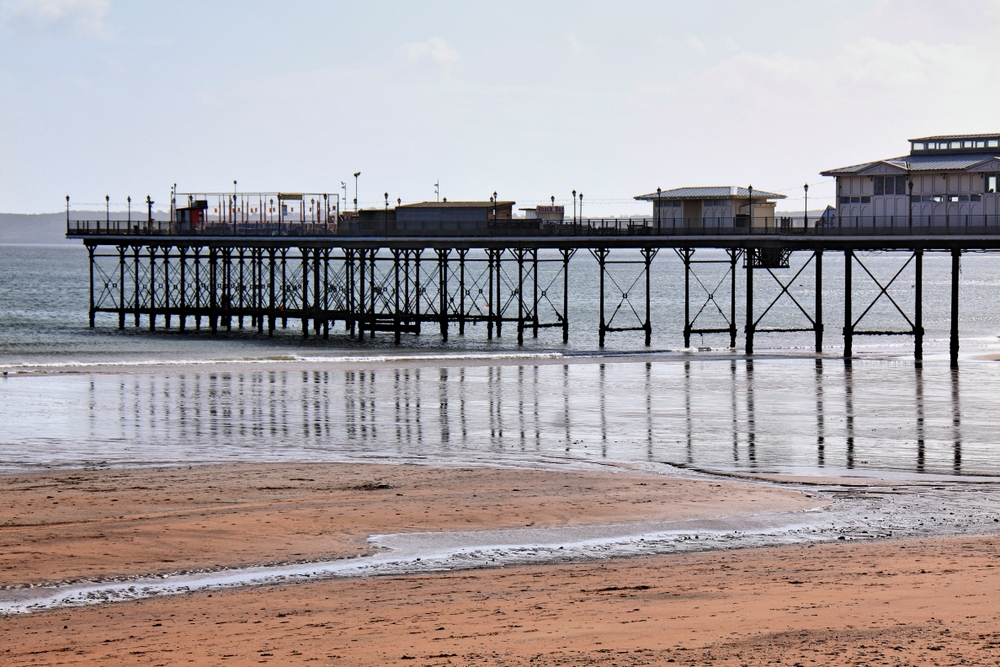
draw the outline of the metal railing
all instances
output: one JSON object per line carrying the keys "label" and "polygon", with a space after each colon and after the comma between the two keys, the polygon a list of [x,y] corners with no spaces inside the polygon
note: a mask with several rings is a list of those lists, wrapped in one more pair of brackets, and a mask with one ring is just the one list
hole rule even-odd
{"label": "metal railing", "polygon": [[78,237],[103,236],[288,237],[429,237],[636,236],[822,235],[827,236],[1000,235],[1000,215],[939,215],[935,216],[844,216],[805,220],[801,217],[756,218],[752,226],[740,218],[710,218],[659,220],[655,218],[588,218],[577,221],[551,222],[529,219],[470,221],[431,220],[418,222],[372,221],[343,218],[330,223],[290,222],[210,222],[195,226],[184,226],[172,221],[67,220],[67,236]]}

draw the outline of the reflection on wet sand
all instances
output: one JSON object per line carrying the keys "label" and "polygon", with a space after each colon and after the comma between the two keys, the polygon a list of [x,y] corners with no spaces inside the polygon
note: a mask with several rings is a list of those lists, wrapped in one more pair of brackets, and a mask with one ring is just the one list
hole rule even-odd
{"label": "reflection on wet sand", "polygon": [[521,455],[626,460],[754,470],[889,468],[920,473],[997,474],[1000,466],[991,453],[996,379],[991,364],[968,364],[958,373],[941,366],[895,362],[842,364],[829,360],[705,359],[687,360],[449,367],[376,367],[363,370],[251,371],[36,377],[0,382],[0,399],[12,414],[0,442],[9,467],[45,464],[72,465],[89,462],[158,462],[303,458],[332,459],[377,456],[414,457],[454,456],[497,457]]}

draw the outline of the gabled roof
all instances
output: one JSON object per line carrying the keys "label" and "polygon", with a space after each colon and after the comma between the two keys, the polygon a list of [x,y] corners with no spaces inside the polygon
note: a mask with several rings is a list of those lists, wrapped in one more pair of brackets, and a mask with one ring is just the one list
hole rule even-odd
{"label": "gabled roof", "polygon": [[880,163],[887,164],[906,171],[932,171],[967,170],[981,163],[997,158],[996,151],[985,153],[980,153],[904,156],[828,170],[820,173],[824,176],[832,176],[861,173]]}
{"label": "gabled roof", "polygon": [[[689,199],[693,200],[739,198],[748,198],[750,193],[748,188],[736,186],[703,186],[701,187],[686,187],[664,190],[659,193],[655,192],[634,197],[635,200],[645,201]],[[786,199],[785,195],[754,189],[753,196],[755,200]]]}

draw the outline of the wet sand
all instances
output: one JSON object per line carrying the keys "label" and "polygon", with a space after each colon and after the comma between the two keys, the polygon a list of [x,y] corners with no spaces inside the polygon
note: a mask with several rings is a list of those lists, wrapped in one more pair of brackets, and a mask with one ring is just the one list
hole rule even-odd
{"label": "wet sand", "polygon": [[432,575],[331,581],[276,588],[254,588],[13,616],[0,620],[0,661],[5,665],[59,664],[114,665],[243,665],[260,664],[375,665],[636,665],[673,663],[731,665],[909,665],[996,664],[1000,656],[1000,575],[997,538],[961,539],[804,546]]}
{"label": "wet sand", "polygon": [[352,557],[374,552],[367,539],[374,534],[433,531],[465,531],[532,526],[545,527],[702,518],[803,510],[824,504],[797,491],[747,483],[719,483],[685,480],[610,468],[611,472],[548,471],[519,468],[449,467],[370,464],[239,465],[52,472],[0,476],[4,496],[0,512],[0,580],[5,587],[50,583]]}

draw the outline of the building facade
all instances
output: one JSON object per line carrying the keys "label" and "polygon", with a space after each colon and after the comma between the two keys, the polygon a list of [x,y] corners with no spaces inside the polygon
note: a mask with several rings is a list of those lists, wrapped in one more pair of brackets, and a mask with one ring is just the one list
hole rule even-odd
{"label": "building facade", "polygon": [[972,226],[997,224],[1000,211],[997,190],[997,178],[1000,171],[1000,133],[988,135],[946,135],[911,139],[909,155],[823,171],[821,175],[836,178],[836,202],[838,223],[859,226],[897,226],[906,225],[933,226],[966,225]]}
{"label": "building facade", "polygon": [[710,186],[706,187],[684,187],[636,196],[634,200],[652,202],[653,206],[652,224],[662,226],[696,228],[748,227],[752,223],[755,228],[779,226],[781,221],[775,218],[776,200],[785,199],[784,195],[765,191],[735,186]]}

